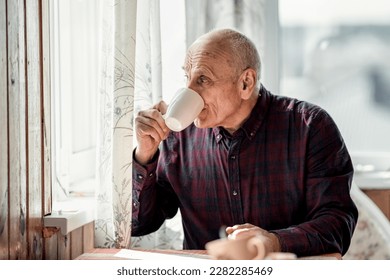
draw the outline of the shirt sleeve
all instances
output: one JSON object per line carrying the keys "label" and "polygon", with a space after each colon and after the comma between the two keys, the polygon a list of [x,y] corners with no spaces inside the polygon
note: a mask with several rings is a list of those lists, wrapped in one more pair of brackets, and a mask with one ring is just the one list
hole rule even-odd
{"label": "shirt sleeve", "polygon": [[358,216],[357,208],[351,198],[350,191],[353,175],[353,167],[351,159],[341,135],[336,125],[326,112],[321,112],[310,125],[309,136],[307,142],[306,171],[306,215],[304,223],[287,228],[273,231],[277,234],[281,243],[282,251],[295,253],[300,256],[339,252],[343,255],[347,252],[356,224]]}
{"label": "shirt sleeve", "polygon": [[158,151],[152,161],[152,162],[145,166],[139,164],[135,159],[133,150],[133,169],[132,212],[132,236],[140,236],[148,234],[158,230],[165,220],[165,219],[174,217],[178,209],[178,200],[176,195],[170,185],[166,182],[158,182],[156,174],[157,165],[160,152]]}

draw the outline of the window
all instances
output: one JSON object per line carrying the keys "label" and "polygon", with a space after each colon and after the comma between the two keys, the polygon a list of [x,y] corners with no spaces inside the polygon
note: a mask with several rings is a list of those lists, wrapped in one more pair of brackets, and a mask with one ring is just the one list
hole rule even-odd
{"label": "window", "polygon": [[[97,114],[100,72],[99,67],[101,44],[100,40],[103,2],[94,0],[54,0],[50,2],[51,68],[53,100],[53,168],[53,183],[54,203],[76,197],[93,196],[96,185],[96,148]],[[185,86],[182,65],[184,61],[185,45],[184,1],[180,0],[161,1],[161,30],[162,76],[163,86],[162,91],[164,98],[168,103],[178,87]],[[173,8],[183,11],[173,18],[171,12]],[[176,32],[171,32],[174,28]],[[172,45],[173,41],[177,42]]]}
{"label": "window", "polygon": [[280,0],[279,5],[280,31],[281,75],[281,94],[291,96],[310,101],[321,106],[329,112],[338,125],[353,159],[357,172],[372,170],[390,170],[390,35],[388,31],[390,27],[390,7],[387,0],[358,1],[348,0],[319,0],[315,1],[305,0],[294,1]]}
{"label": "window", "polygon": [[98,89],[98,47],[99,43],[98,32],[100,23],[98,7],[99,1],[91,0],[71,0],[67,1],[55,0],[50,2],[51,51],[51,68],[53,100],[53,134],[54,143],[53,156],[54,172],[53,177],[54,195],[55,201],[63,200],[71,196],[79,196],[92,195],[94,186],[96,149],[96,113]]}

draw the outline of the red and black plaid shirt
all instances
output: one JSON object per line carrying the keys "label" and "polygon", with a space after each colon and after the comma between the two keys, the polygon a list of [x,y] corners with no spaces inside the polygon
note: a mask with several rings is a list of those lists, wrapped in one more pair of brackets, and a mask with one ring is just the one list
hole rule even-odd
{"label": "red and black plaid shirt", "polygon": [[345,144],[336,125],[330,116],[322,109],[312,104],[285,97],[272,95],[263,86],[260,91],[258,101],[249,118],[239,130],[230,136],[223,128],[200,129],[192,125],[181,132],[173,132],[161,145],[160,149],[153,162],[146,166],[141,166],[134,159],[133,166],[133,197],[132,236],[145,235],[158,229],[166,218],[172,218],[180,207],[184,231],[184,249],[203,249],[206,242],[219,238],[218,233],[221,226],[231,226],[237,224],[250,223],[275,233],[279,236],[283,251],[293,252],[300,256],[339,252],[343,254],[347,251],[357,220],[357,210],[350,196],[350,190],[353,173],[353,166]]}

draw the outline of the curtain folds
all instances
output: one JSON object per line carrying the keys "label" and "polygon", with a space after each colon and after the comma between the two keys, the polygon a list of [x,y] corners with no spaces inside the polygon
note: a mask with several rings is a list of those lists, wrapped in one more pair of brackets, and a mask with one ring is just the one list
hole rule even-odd
{"label": "curtain folds", "polygon": [[160,0],[142,0],[144,1],[139,1],[137,9],[137,30],[136,28],[137,39],[136,54],[137,52],[136,69],[136,78],[135,97],[136,101],[135,106],[135,112],[150,107],[162,99],[162,68],[161,45],[160,11]]}
{"label": "curtain folds", "polygon": [[97,172],[98,176],[97,207],[95,226],[95,247],[106,247],[129,248],[131,235],[131,221],[132,169],[133,129],[134,94],[135,66],[136,12],[137,0],[101,0],[102,9],[101,52],[101,57],[99,65],[100,73],[99,111],[98,138]]}
{"label": "curtain folds", "polygon": [[[160,0],[145,0],[138,2],[137,13],[137,42],[136,51],[137,55],[136,64],[135,97],[135,113],[142,109],[150,108],[151,106],[164,99],[162,90],[163,86],[162,81],[162,60],[161,31],[160,8]],[[154,248],[167,249],[182,249],[182,237],[181,220],[179,214],[173,219],[166,222],[161,226],[159,230],[151,234],[139,237],[132,237],[131,244],[131,248],[139,248],[150,249]]]}
{"label": "curtain folds", "polygon": [[265,31],[264,27],[265,23],[265,14],[266,2],[271,0],[212,0],[199,0],[195,1],[191,0],[185,0],[186,22],[186,38],[187,46],[189,46],[201,35],[215,28],[232,28],[244,33],[246,35],[254,42],[258,49],[262,58],[265,40]]}

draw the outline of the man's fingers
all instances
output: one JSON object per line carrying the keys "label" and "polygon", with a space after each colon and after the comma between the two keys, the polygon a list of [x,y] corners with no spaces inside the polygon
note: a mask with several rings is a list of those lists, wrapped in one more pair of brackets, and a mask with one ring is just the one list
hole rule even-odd
{"label": "man's fingers", "polygon": [[168,136],[169,130],[165,123],[164,119],[162,117],[161,113],[156,110],[150,110],[146,111],[140,112],[136,118],[136,130],[139,135],[137,135],[142,137],[146,136],[150,136],[158,142],[162,141]]}
{"label": "man's fingers", "polygon": [[167,110],[168,106],[164,101],[160,101],[160,102],[153,106],[152,108],[158,110],[160,112],[162,113],[160,114],[165,114]]}
{"label": "man's fingers", "polygon": [[251,224],[247,223],[245,224],[235,225],[231,227],[227,227],[226,230],[227,235],[228,233],[228,238],[231,239],[242,238],[247,236],[256,234],[256,232],[259,228]]}

